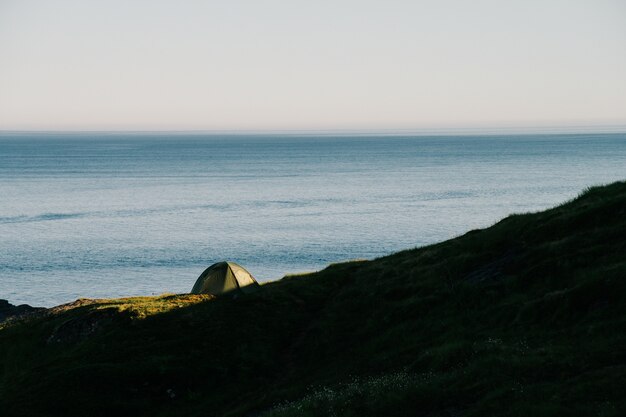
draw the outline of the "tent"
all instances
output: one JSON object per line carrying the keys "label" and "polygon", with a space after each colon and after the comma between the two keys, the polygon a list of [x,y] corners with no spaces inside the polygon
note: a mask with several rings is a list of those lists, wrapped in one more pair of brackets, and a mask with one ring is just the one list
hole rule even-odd
{"label": "tent", "polygon": [[220,262],[214,264],[205,270],[198,278],[191,292],[193,294],[210,294],[217,295],[236,291],[246,293],[252,292],[258,289],[259,285],[253,276],[244,268],[233,262]]}

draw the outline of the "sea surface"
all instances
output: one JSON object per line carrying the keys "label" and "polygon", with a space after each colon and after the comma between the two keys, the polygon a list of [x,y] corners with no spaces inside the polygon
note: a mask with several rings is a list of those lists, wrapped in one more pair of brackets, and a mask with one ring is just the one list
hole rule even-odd
{"label": "sea surface", "polygon": [[626,134],[597,134],[433,136],[260,135],[32,133],[0,133],[0,297],[15,303],[50,306],[85,297],[110,297],[188,292],[201,272],[215,261],[232,260],[246,267],[260,281],[274,280],[290,273],[318,270],[333,262],[382,256],[399,250],[430,244],[490,225],[509,214],[541,210],[573,198],[586,187],[626,179]]}

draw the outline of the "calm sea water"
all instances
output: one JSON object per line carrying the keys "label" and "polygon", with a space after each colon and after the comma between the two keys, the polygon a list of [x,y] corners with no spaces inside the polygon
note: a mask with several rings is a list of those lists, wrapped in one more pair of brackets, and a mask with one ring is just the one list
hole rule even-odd
{"label": "calm sea water", "polygon": [[189,291],[200,273],[210,264],[227,258],[246,266],[260,281],[276,279],[288,273],[320,269],[329,263],[358,258],[371,258],[453,237],[474,228],[489,226],[510,213],[544,209],[575,196],[587,186],[626,179],[626,134],[501,136],[394,136],[390,137],[149,135],[45,134],[0,134],[0,297],[18,303],[50,306],[83,297],[112,297]]}

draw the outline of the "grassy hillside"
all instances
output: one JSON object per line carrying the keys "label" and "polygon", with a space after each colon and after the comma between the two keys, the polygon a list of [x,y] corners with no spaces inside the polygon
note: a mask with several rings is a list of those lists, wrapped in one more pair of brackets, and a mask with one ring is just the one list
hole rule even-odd
{"label": "grassy hillside", "polygon": [[113,300],[83,300],[50,311],[43,316],[0,324],[0,415],[5,416],[112,416],[116,415],[159,416],[483,416],[488,415],[537,416],[550,415],[611,416],[626,415],[626,182],[590,189],[574,201],[544,212],[510,216],[488,229],[472,231],[456,239],[370,261],[337,264],[317,273],[290,277],[263,286],[261,292],[236,298],[184,295]]}

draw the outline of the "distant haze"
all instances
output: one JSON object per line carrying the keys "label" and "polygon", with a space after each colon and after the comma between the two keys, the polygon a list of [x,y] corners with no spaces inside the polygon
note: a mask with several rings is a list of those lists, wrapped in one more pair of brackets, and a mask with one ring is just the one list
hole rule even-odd
{"label": "distant haze", "polygon": [[444,128],[492,126],[626,125],[626,4],[623,0],[423,1],[240,1],[142,1],[0,0],[0,130],[176,130],[385,129]]}

